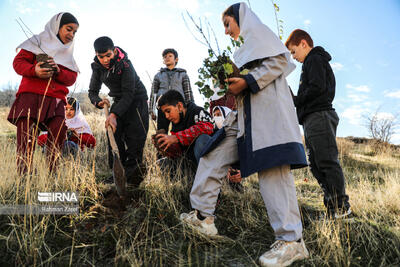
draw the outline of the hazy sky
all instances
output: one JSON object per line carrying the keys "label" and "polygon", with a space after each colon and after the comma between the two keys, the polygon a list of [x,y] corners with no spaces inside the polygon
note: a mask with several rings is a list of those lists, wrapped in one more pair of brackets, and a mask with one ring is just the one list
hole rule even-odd
{"label": "hazy sky", "polygon": [[[191,79],[192,86],[197,104],[202,105],[204,101],[194,84],[197,80],[197,71],[207,53],[207,48],[196,41],[186,27],[181,15],[188,9],[193,16],[207,18],[215,31],[221,47],[226,46],[230,39],[225,35],[221,19],[222,10],[237,1],[219,0],[115,0],[111,1],[95,0],[80,1],[70,0],[57,1],[53,0],[0,0],[0,49],[2,53],[0,64],[0,88],[6,87],[8,83],[19,84],[20,78],[12,69],[12,61],[16,54],[15,47],[27,38],[16,23],[16,18],[20,17],[34,33],[40,33],[53,15],[59,12],[70,12],[76,16],[80,24],[75,43],[75,58],[81,70],[77,83],[77,89],[87,91],[91,71],[90,64],[94,58],[93,42],[97,37],[106,35],[111,37],[115,44],[124,48],[149,92],[151,87],[147,72],[153,77],[162,65],[161,53],[164,48],[173,47],[179,52],[179,66],[186,69]],[[374,1],[376,0],[328,1],[315,0],[289,1],[276,0],[280,8],[278,15],[284,22],[284,41],[295,28],[302,28],[309,32],[314,40],[314,44],[323,46],[333,57],[331,63],[336,75],[336,96],[334,104],[341,120],[338,129],[338,136],[367,136],[367,132],[363,124],[362,116],[376,110],[379,106],[382,117],[400,114],[400,33],[400,1],[396,0]],[[250,1],[251,7],[264,23],[276,32],[276,26],[273,8],[270,0]],[[287,78],[292,90],[297,93],[301,65],[297,64],[296,70]],[[392,141],[400,144],[400,128]]]}

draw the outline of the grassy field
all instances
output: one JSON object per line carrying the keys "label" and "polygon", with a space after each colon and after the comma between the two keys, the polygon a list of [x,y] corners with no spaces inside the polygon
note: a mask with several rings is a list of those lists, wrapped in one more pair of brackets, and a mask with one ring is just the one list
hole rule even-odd
{"label": "grassy field", "polygon": [[[155,164],[155,151],[147,141],[144,155],[148,169],[146,177],[139,189],[130,192],[130,200],[126,203],[119,202],[112,187],[101,182],[112,173],[107,167],[107,156],[105,143],[104,118],[98,113],[91,113],[86,116],[98,142],[96,149],[83,152],[75,159],[68,157],[62,159],[56,173],[49,177],[44,155],[37,149],[34,160],[34,174],[28,178],[19,177],[16,173],[15,152],[15,127],[6,121],[7,109],[3,108],[0,112],[0,168],[2,175],[0,182],[0,205],[11,204],[37,204],[37,192],[66,191],[80,191],[80,215],[22,215],[18,216],[0,215],[0,265],[75,266],[255,266],[260,255],[268,249],[274,238],[258,188],[257,176],[251,176],[244,181],[245,191],[241,195],[232,191],[228,186],[224,186],[216,213],[216,225],[223,238],[210,240],[183,227],[178,219],[180,213],[190,211],[189,194],[193,176],[185,174],[171,181]],[[347,190],[355,217],[353,221],[329,221],[319,219],[323,213],[322,191],[308,169],[295,170],[297,193],[304,223],[304,238],[311,255],[310,259],[297,263],[293,266],[400,266],[400,150],[393,148],[379,149],[375,146],[363,144],[357,145],[345,139],[338,139],[340,158],[347,181]]]}

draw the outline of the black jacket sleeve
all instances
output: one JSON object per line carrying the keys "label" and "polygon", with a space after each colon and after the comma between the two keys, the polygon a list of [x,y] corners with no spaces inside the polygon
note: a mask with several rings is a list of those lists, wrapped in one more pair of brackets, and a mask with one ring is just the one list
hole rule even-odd
{"label": "black jacket sleeve", "polygon": [[129,108],[134,99],[135,91],[139,83],[139,78],[130,61],[126,61],[124,65],[121,76],[121,91],[122,93],[121,100],[112,106],[110,112],[115,114],[119,117],[123,115]]}
{"label": "black jacket sleeve", "polygon": [[306,82],[304,90],[299,90],[297,97],[295,99],[295,103],[296,107],[305,105],[308,101],[312,100],[325,93],[326,87],[326,69],[322,58],[317,56],[313,56],[308,59],[306,63],[305,70],[305,76]]}
{"label": "black jacket sleeve", "polygon": [[99,97],[99,92],[101,88],[102,83],[100,79],[100,74],[98,68],[97,70],[93,64],[92,65],[92,74],[89,87],[89,93],[88,95],[91,102],[94,105],[98,108],[102,108],[96,104],[103,100]]}

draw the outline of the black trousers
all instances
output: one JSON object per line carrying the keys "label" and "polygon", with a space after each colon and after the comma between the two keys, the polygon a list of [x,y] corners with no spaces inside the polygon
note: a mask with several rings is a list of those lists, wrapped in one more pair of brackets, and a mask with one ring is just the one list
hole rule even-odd
{"label": "black trousers", "polygon": [[[147,101],[142,99],[136,100],[132,103],[127,112],[122,116],[117,118],[117,128],[114,134],[122,163],[125,169],[125,173],[128,182],[139,185],[143,178],[143,173],[141,173],[144,169],[142,164],[143,158],[143,151],[147,135],[149,124],[149,118]],[[112,169],[113,159],[112,150],[109,142],[109,165]]]}
{"label": "black trousers", "polygon": [[164,129],[167,134],[169,129],[170,123],[170,121],[166,118],[164,114],[161,110],[162,109],[158,109],[157,120],[157,130]]}
{"label": "black trousers", "polygon": [[303,123],[304,134],[311,170],[312,173],[319,183],[324,192],[324,204],[328,211],[329,212],[334,212],[335,208],[347,209],[351,206],[348,201],[349,199],[345,192],[345,179],[338,158],[338,151],[336,141],[336,131],[339,120],[338,116],[334,110],[315,112],[307,115]]}

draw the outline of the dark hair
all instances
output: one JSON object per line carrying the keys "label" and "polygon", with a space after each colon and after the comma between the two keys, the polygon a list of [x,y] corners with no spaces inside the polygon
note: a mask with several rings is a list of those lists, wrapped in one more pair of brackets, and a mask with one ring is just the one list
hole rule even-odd
{"label": "dark hair", "polygon": [[95,40],[94,45],[95,52],[102,53],[104,53],[108,51],[109,50],[113,50],[114,48],[114,44],[111,38],[110,38],[106,36],[102,36],[104,37],[100,37]]}
{"label": "dark hair", "polygon": [[163,58],[166,54],[171,53],[174,55],[175,59],[178,58],[178,54],[176,50],[172,48],[168,48],[166,49],[162,52],[162,56]]}
{"label": "dark hair", "polygon": [[240,28],[239,19],[239,15],[240,3],[236,3],[228,7],[222,14],[222,18],[223,20],[224,16],[228,16],[233,17],[236,22]]}
{"label": "dark hair", "polygon": [[289,45],[293,45],[297,46],[300,44],[301,40],[305,40],[307,43],[311,48],[314,46],[313,41],[310,35],[305,31],[300,29],[296,29],[290,34],[286,42],[285,41],[285,45],[288,49]]}
{"label": "dark hair", "polygon": [[175,90],[169,90],[159,98],[158,102],[158,106],[159,108],[164,105],[170,105],[175,106],[180,102],[182,103],[185,108],[185,103],[182,94]]}
{"label": "dark hair", "polygon": [[71,13],[66,12],[64,13],[63,13],[60,21],[59,30],[63,25],[71,23],[75,23],[75,24],[79,25],[78,21],[77,20]]}
{"label": "dark hair", "polygon": [[68,97],[67,99],[67,103],[72,106],[72,107],[76,112],[77,105],[77,101],[76,99],[72,97]]}

